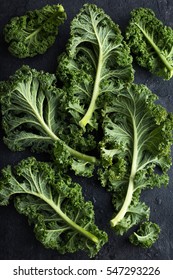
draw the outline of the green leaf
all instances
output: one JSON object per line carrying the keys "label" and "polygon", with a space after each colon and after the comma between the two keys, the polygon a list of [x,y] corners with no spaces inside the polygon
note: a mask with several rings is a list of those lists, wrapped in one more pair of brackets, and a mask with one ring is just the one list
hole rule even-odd
{"label": "green leaf", "polygon": [[28,217],[30,223],[34,225],[34,229],[37,239],[41,241],[47,248],[57,249],[61,253],[74,252],[78,250],[84,250],[92,257],[97,253],[107,240],[107,236],[105,232],[99,230],[94,221],[94,211],[91,202],[85,202],[82,193],[80,185],[72,182],[70,178],[64,175],[47,163],[39,162],[34,158],[30,158],[21,161],[13,170],[10,166],[2,170],[3,177],[0,182],[0,205],[8,205],[9,199],[14,198],[15,202],[15,206],[18,211]]}
{"label": "green leaf", "polygon": [[[131,85],[126,89],[124,88],[116,97],[112,98],[111,102],[105,105],[104,115],[105,117],[103,125],[104,133],[104,137],[101,143],[101,153],[103,168],[99,172],[102,185],[108,188],[113,194],[116,213],[114,217],[111,221],[111,225],[118,232],[122,234],[135,224],[144,219],[144,215],[148,219],[149,215],[145,205],[139,202],[141,191],[147,188],[161,187],[163,185],[167,185],[169,180],[168,171],[171,165],[171,146],[173,142],[172,132],[173,130],[173,118],[172,114],[167,112],[163,107],[155,103],[156,97],[148,88],[142,85]],[[133,206],[133,212],[131,210]],[[140,209],[142,214],[140,214]]]}
{"label": "green leaf", "polygon": [[62,5],[47,5],[42,8],[38,10],[28,11],[25,15],[21,16],[14,17],[5,25],[4,30],[5,41],[9,44],[9,48],[10,53],[19,58],[33,57],[38,54],[42,54],[46,52],[48,48],[52,46],[55,41],[56,37],[58,33],[58,27],[63,23],[66,18],[66,14]]}
{"label": "green leaf", "polygon": [[159,226],[157,224],[150,222],[145,222],[141,224],[139,229],[135,232],[129,237],[130,242],[134,245],[143,247],[144,248],[150,248],[157,240],[159,236],[160,230]]}
{"label": "green leaf", "polygon": [[[115,228],[116,233],[120,235],[122,235],[130,229],[130,228],[144,220],[148,220],[150,215],[150,210],[148,206],[143,202],[140,202],[140,201],[133,198],[133,199],[127,210],[126,214],[119,222]],[[113,198],[113,201],[114,207],[120,206],[118,207],[118,211],[122,205],[122,197],[120,200],[117,196]]]}
{"label": "green leaf", "polygon": [[93,128],[97,128],[100,116],[100,114],[97,115],[97,109],[100,109],[99,96],[109,93],[115,94],[115,91],[119,89],[120,85],[133,81],[132,57],[130,55],[129,49],[124,41],[119,28],[103,10],[92,4],[85,4],[78,15],[73,20],[71,24],[71,35],[67,45],[66,52],[59,57],[58,62],[57,76],[64,82],[69,98],[67,108],[74,119],[72,122],[79,123],[84,129],[88,123]]}
{"label": "green leaf", "polygon": [[[3,126],[6,135],[3,139],[10,149],[14,151],[19,150],[23,150],[27,147],[31,147],[32,150],[38,152],[43,151],[52,152],[57,141],[59,146],[63,145],[63,148],[69,156],[69,160],[64,164],[69,165],[70,163],[70,157],[74,157],[83,162],[89,162],[93,167],[97,160],[94,156],[90,156],[82,153],[95,145],[92,137],[83,136],[80,129],[76,129],[73,124],[67,127],[64,106],[65,93],[62,89],[58,89],[55,84],[56,80],[55,76],[52,74],[37,71],[26,66],[22,66],[8,81],[1,83],[1,90],[2,118]],[[76,150],[75,143],[76,141],[80,147],[81,152]],[[56,150],[56,157],[61,157],[61,154],[57,155],[57,148]]]}
{"label": "green leaf", "polygon": [[128,26],[126,32],[126,36],[128,44],[135,56],[138,63],[142,66],[146,68],[153,73],[164,78],[164,79],[168,80],[172,77],[173,73],[173,28],[166,26],[157,18],[152,10],[147,8],[139,8],[131,11],[131,18]]}

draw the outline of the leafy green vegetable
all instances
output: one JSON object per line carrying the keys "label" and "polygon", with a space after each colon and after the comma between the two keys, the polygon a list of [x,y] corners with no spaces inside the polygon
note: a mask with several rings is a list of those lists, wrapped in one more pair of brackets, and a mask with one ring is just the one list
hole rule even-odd
{"label": "leafy green vegetable", "polygon": [[[91,202],[85,202],[82,195],[81,187],[64,174],[68,171],[69,165],[78,175],[91,176],[95,165],[99,163],[99,177],[103,186],[112,193],[113,203],[116,212],[110,223],[117,233],[122,235],[133,226],[146,220],[137,232],[131,235],[130,240],[134,244],[149,247],[157,240],[160,230],[158,226],[148,221],[150,216],[150,209],[140,198],[142,190],[167,185],[169,180],[168,171],[171,165],[171,146],[173,142],[173,115],[156,103],[156,96],[145,86],[132,84],[134,77],[134,72],[129,48],[124,41],[118,26],[105,14],[103,10],[92,4],[85,4],[78,15],[72,20],[70,37],[65,51],[58,59],[57,75],[63,83],[63,89],[57,88],[55,75],[32,69],[28,66],[22,66],[9,80],[0,83],[0,97],[2,112],[2,120],[5,133],[4,141],[11,150],[19,151],[29,147],[36,152],[49,152],[53,158],[52,163],[37,162],[35,158],[29,158],[21,162],[13,169],[9,166],[2,171],[2,178],[0,182],[0,205],[7,205],[10,199],[14,197],[15,206],[18,211],[28,217],[30,223],[34,224],[34,229],[36,236],[46,247],[57,249],[60,253],[73,252],[84,249],[92,258],[108,240],[105,232],[99,230],[94,223],[94,212]],[[156,19],[152,11],[148,9],[139,9],[134,11],[126,34],[129,45],[136,54],[141,65],[148,67],[151,71],[168,79],[172,76],[172,29],[163,27],[162,23]],[[43,53],[53,42],[57,33],[57,26],[65,20],[66,14],[60,4],[29,12],[25,16],[13,19],[5,28],[7,42],[12,36],[14,31],[22,42],[12,41],[10,49],[13,54],[20,57],[33,56],[39,53]],[[93,151],[98,153],[100,148],[100,159],[87,154]],[[102,124],[103,130],[95,136],[92,129],[99,129]],[[95,141],[103,135],[100,145]],[[21,31],[17,34],[17,27],[20,23]],[[157,22],[160,29],[156,32]],[[50,37],[46,31],[51,31]],[[165,42],[163,47],[163,39],[167,38]]]}
{"label": "leafy green vegetable", "polygon": [[126,32],[126,36],[128,44],[131,49],[131,51],[135,54],[137,62],[142,66],[146,68],[153,73],[164,78],[164,79],[169,80],[173,75],[173,30],[171,27],[165,26],[161,21],[157,19],[153,11],[149,9],[145,8],[139,8],[131,11],[131,18],[128,26]]}
{"label": "leafy green vegetable", "polygon": [[103,10],[92,4],[86,4],[81,10],[79,14],[74,18],[71,24],[71,35],[66,48],[66,52],[59,57],[58,62],[57,75],[63,82],[65,86],[65,91],[68,91],[67,102],[66,108],[73,117],[72,122],[79,123],[84,129],[88,123],[91,127],[97,128],[98,122],[100,119],[100,114],[96,111],[103,107],[105,95],[110,92],[113,94],[124,84],[133,81],[132,56],[131,58],[129,49],[124,41],[119,28]]}
{"label": "leafy green vegetable", "polygon": [[155,243],[159,236],[160,230],[159,226],[157,224],[150,222],[145,222],[141,224],[139,229],[138,229],[137,233],[134,232],[129,238],[130,242],[134,245],[143,247],[144,248],[149,248]]}
{"label": "leafy green vegetable", "polygon": [[66,14],[62,5],[47,5],[39,10],[29,11],[24,15],[17,17],[12,18],[9,23],[6,24],[4,31],[5,40],[9,45],[9,51],[15,56],[21,58],[32,57],[38,54],[42,54],[46,52],[48,48],[52,46],[55,40],[58,33],[58,26],[62,24],[66,18]]}
{"label": "leafy green vegetable", "polygon": [[73,125],[67,124],[62,105],[65,94],[63,90],[57,88],[55,84],[56,80],[55,76],[52,74],[37,71],[26,66],[22,66],[9,80],[10,81],[1,82],[0,86],[1,94],[2,113],[3,125],[6,135],[3,140],[11,150],[16,151],[24,150],[27,147],[31,147],[32,150],[37,152],[42,151],[53,151],[57,162],[64,167],[71,165],[76,172],[77,173],[81,174],[79,165],[73,164],[73,158],[77,159],[79,163],[83,164],[85,161],[86,167],[86,174],[90,176],[97,160],[94,156],[90,156],[76,150],[76,144],[82,152],[93,147],[94,143],[92,138],[88,136],[82,137],[83,130],[81,129],[76,130]]}
{"label": "leafy green vegetable", "polygon": [[107,236],[105,232],[99,230],[97,226],[94,223],[94,212],[92,202],[85,202],[82,193],[80,185],[72,182],[70,178],[64,175],[59,171],[47,163],[39,162],[34,158],[29,158],[21,161],[13,170],[10,166],[2,170],[3,177],[0,182],[0,205],[7,205],[11,196],[15,201],[15,206],[19,213],[26,215],[28,218],[30,223],[34,224],[34,229],[37,239],[41,241],[45,247],[49,248],[56,249],[63,254],[67,252],[74,252],[78,250],[85,250],[92,258],[107,241]]}
{"label": "leafy green vegetable", "polygon": [[173,118],[172,114],[167,112],[161,105],[155,104],[156,96],[146,87],[142,85],[130,85],[127,89],[123,89],[118,96],[111,100],[109,104],[106,104],[104,112],[105,118],[103,125],[104,133],[104,138],[101,144],[101,155],[104,169],[100,171],[100,178],[103,186],[105,186],[113,193],[113,203],[115,208],[116,214],[111,221],[111,226],[114,227],[117,233],[122,234],[134,225],[145,219],[149,219],[149,209],[145,203],[140,202],[140,195],[142,190],[148,188],[160,187],[168,184],[169,177],[167,173],[171,165],[171,147],[173,140],[172,134],[173,128]]}

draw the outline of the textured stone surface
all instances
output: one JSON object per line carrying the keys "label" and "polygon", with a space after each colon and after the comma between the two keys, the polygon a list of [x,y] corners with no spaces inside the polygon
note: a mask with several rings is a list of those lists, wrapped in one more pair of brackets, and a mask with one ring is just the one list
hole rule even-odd
{"label": "textured stone surface", "polygon": [[[59,1],[64,7],[68,15],[68,19],[64,25],[60,28],[59,35],[54,45],[45,55],[36,57],[32,59],[24,59],[20,60],[13,57],[7,52],[7,46],[4,41],[2,32],[4,24],[6,24],[11,17],[24,14],[28,10],[42,7],[45,3],[54,4],[58,1],[43,1],[22,0],[18,1],[12,0],[0,0],[0,80],[4,80],[23,64],[27,64],[38,69],[42,69],[51,73],[55,72],[57,55],[61,53],[69,36],[69,28],[70,22],[85,2],[94,3],[103,8],[121,28],[123,32],[128,22],[130,12],[133,8],[142,7],[148,7],[154,10],[156,14],[164,23],[173,27],[173,1],[162,0],[125,0],[117,1],[113,0],[91,1],[77,0],[73,1],[65,0]],[[84,192],[87,197],[93,201],[96,212],[96,221],[99,226],[108,232],[109,236],[109,241],[100,252],[96,258],[97,259],[173,259],[173,185],[173,172],[171,169],[170,174],[170,183],[167,189],[156,189],[148,191],[143,194],[143,200],[146,201],[151,208],[151,219],[159,224],[161,228],[160,238],[152,248],[147,250],[133,247],[128,241],[128,236],[117,237],[109,227],[109,220],[112,214],[111,200],[109,194],[105,193],[105,190],[97,186],[97,182],[94,178],[91,184],[89,179],[83,179],[80,181],[84,188]],[[16,212],[12,205],[5,207],[0,207],[0,259],[85,259],[89,258],[85,254],[81,252],[74,254],[60,255],[55,251],[46,249],[36,240],[31,228],[28,224],[27,219]],[[165,81],[152,75],[134,64],[136,72],[135,79],[137,83],[144,83],[154,92],[159,96],[159,101],[162,105],[166,106],[169,111],[173,111],[173,79],[169,81]],[[0,130],[0,169],[8,164],[15,164],[29,153],[13,153],[6,148],[2,141],[3,133],[1,127]]]}

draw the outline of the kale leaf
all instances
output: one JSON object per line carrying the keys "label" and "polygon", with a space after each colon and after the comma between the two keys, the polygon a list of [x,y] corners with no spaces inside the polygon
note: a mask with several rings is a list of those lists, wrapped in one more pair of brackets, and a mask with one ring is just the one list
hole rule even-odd
{"label": "kale leaf", "polygon": [[[64,168],[71,165],[77,174],[86,175],[91,176],[94,166],[97,161],[95,157],[84,154],[83,152],[93,147],[93,137],[82,137],[83,131],[78,126],[78,130],[74,129],[74,126],[67,125],[64,111],[63,110],[63,101],[65,93],[63,90],[57,88],[55,75],[32,69],[28,66],[23,66],[7,81],[1,82],[0,86],[2,110],[2,121],[6,136],[4,137],[4,141],[11,150],[15,151],[19,151],[23,150],[27,147],[31,147],[32,151],[40,152],[44,151],[54,153],[55,159]],[[79,164],[86,163],[86,172],[81,173],[80,168],[78,168]],[[76,151],[76,142],[82,152]],[[73,158],[76,158],[78,165],[73,164]],[[74,145],[72,147],[68,145]]]}
{"label": "kale leaf", "polygon": [[88,253],[90,257],[93,257],[107,241],[107,234],[104,232],[98,229],[94,222],[94,210],[91,201],[85,202],[83,197],[81,188],[79,184],[73,183],[71,179],[56,168],[47,163],[37,161],[35,158],[32,157],[22,160],[13,170],[10,165],[2,170],[2,177],[0,181],[0,205],[7,205],[10,199],[14,197],[14,203],[18,212],[27,216],[30,224],[34,224],[34,229],[37,239],[47,248],[57,249],[61,253],[74,252],[78,250],[84,250]]}
{"label": "kale leaf", "polygon": [[114,227],[117,233],[122,234],[134,225],[139,223],[142,220],[149,219],[149,208],[145,203],[140,201],[140,195],[142,190],[148,188],[160,187],[163,185],[167,185],[169,180],[168,171],[171,165],[171,146],[173,142],[172,131],[173,133],[173,118],[172,114],[167,112],[161,105],[155,103],[156,97],[148,88],[142,85],[130,85],[127,89],[123,89],[117,97],[112,98],[110,104],[106,104],[104,112],[105,118],[103,125],[104,133],[104,139],[100,144],[102,161],[104,168],[100,172],[100,178],[103,186],[105,186],[112,192],[114,205],[116,213],[115,217],[111,221],[111,226]]}
{"label": "kale leaf", "polygon": [[62,5],[47,5],[42,8],[38,10],[28,11],[25,15],[12,18],[9,23],[6,24],[4,28],[4,33],[5,41],[9,44],[9,48],[10,53],[19,58],[33,57],[38,54],[42,54],[46,52],[48,48],[52,46],[55,41],[56,37],[58,33],[58,26],[62,24],[66,18],[66,14]]}
{"label": "kale leaf", "polygon": [[119,28],[104,11],[93,4],[86,4],[81,10],[79,14],[72,20],[70,38],[67,44],[66,51],[58,59],[57,75],[63,82],[68,95],[66,108],[72,117],[72,121],[79,124],[85,129],[86,125],[90,124],[90,129],[97,128],[100,115],[97,111],[101,108],[104,102],[102,99],[106,98],[106,94],[110,92],[113,94],[122,87],[123,84],[133,81],[132,57],[130,55],[130,51],[122,36]]}
{"label": "kale leaf", "polygon": [[128,26],[126,32],[126,36],[127,42],[132,52],[135,56],[137,61],[141,66],[146,68],[153,73],[164,78],[165,80],[169,80],[173,74],[173,28],[166,26],[157,18],[152,10],[147,8],[139,8],[131,11],[131,18]]}
{"label": "kale leaf", "polygon": [[136,246],[140,246],[144,248],[149,248],[155,243],[159,236],[160,230],[159,226],[157,224],[150,222],[145,222],[141,224],[139,229],[130,236],[129,239],[132,244]]}

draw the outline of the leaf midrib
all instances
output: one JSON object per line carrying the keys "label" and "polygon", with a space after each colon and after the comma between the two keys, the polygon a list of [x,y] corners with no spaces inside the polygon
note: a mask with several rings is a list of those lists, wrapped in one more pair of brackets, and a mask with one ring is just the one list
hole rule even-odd
{"label": "leaf midrib", "polygon": [[149,35],[143,28],[140,24],[136,23],[135,24],[141,31],[149,43],[155,51],[158,56],[169,71],[170,73],[170,77],[172,77],[173,73],[173,68],[170,64],[166,58],[162,53],[159,47],[156,45],[151,36],[149,36]]}
{"label": "leaf midrib", "polygon": [[134,181],[138,166],[138,138],[137,127],[135,118],[135,114],[132,114],[129,109],[129,111],[133,126],[133,153],[131,169],[127,191],[125,199],[123,204],[120,210],[116,216],[110,221],[111,226],[114,227],[122,220],[127,212],[128,208],[131,203],[133,197],[134,187]]}
{"label": "leaf midrib", "polygon": [[[16,194],[21,193],[32,195],[42,200],[46,203],[66,222],[67,226],[68,225],[82,235],[83,235],[95,243],[98,243],[99,241],[97,237],[83,228],[81,227],[72,220],[61,210],[60,206],[55,204],[53,200],[47,197],[42,193],[38,191],[40,188],[37,184],[32,175],[32,179],[35,187],[38,192],[37,192],[30,190],[30,191],[27,189],[22,187],[16,179],[15,181],[19,188],[19,190],[22,190],[22,193],[21,191],[17,191],[12,194]],[[31,182],[30,183],[31,185]]]}
{"label": "leaf midrib", "polygon": [[[23,94],[19,87],[15,89],[18,90],[23,97],[26,102],[27,106],[29,103],[29,105],[31,109],[31,115],[33,111],[33,115],[35,116],[39,123],[46,133],[47,134],[55,141],[61,142],[62,140],[56,135],[54,133],[48,126],[45,122],[44,120],[38,111],[33,105],[30,101],[25,94]],[[79,159],[83,160],[87,162],[96,163],[97,159],[93,156],[90,156],[79,152],[75,150],[63,142],[65,147],[71,155]],[[30,95],[28,94],[27,94],[28,96]],[[29,89],[30,91],[30,88]]]}

